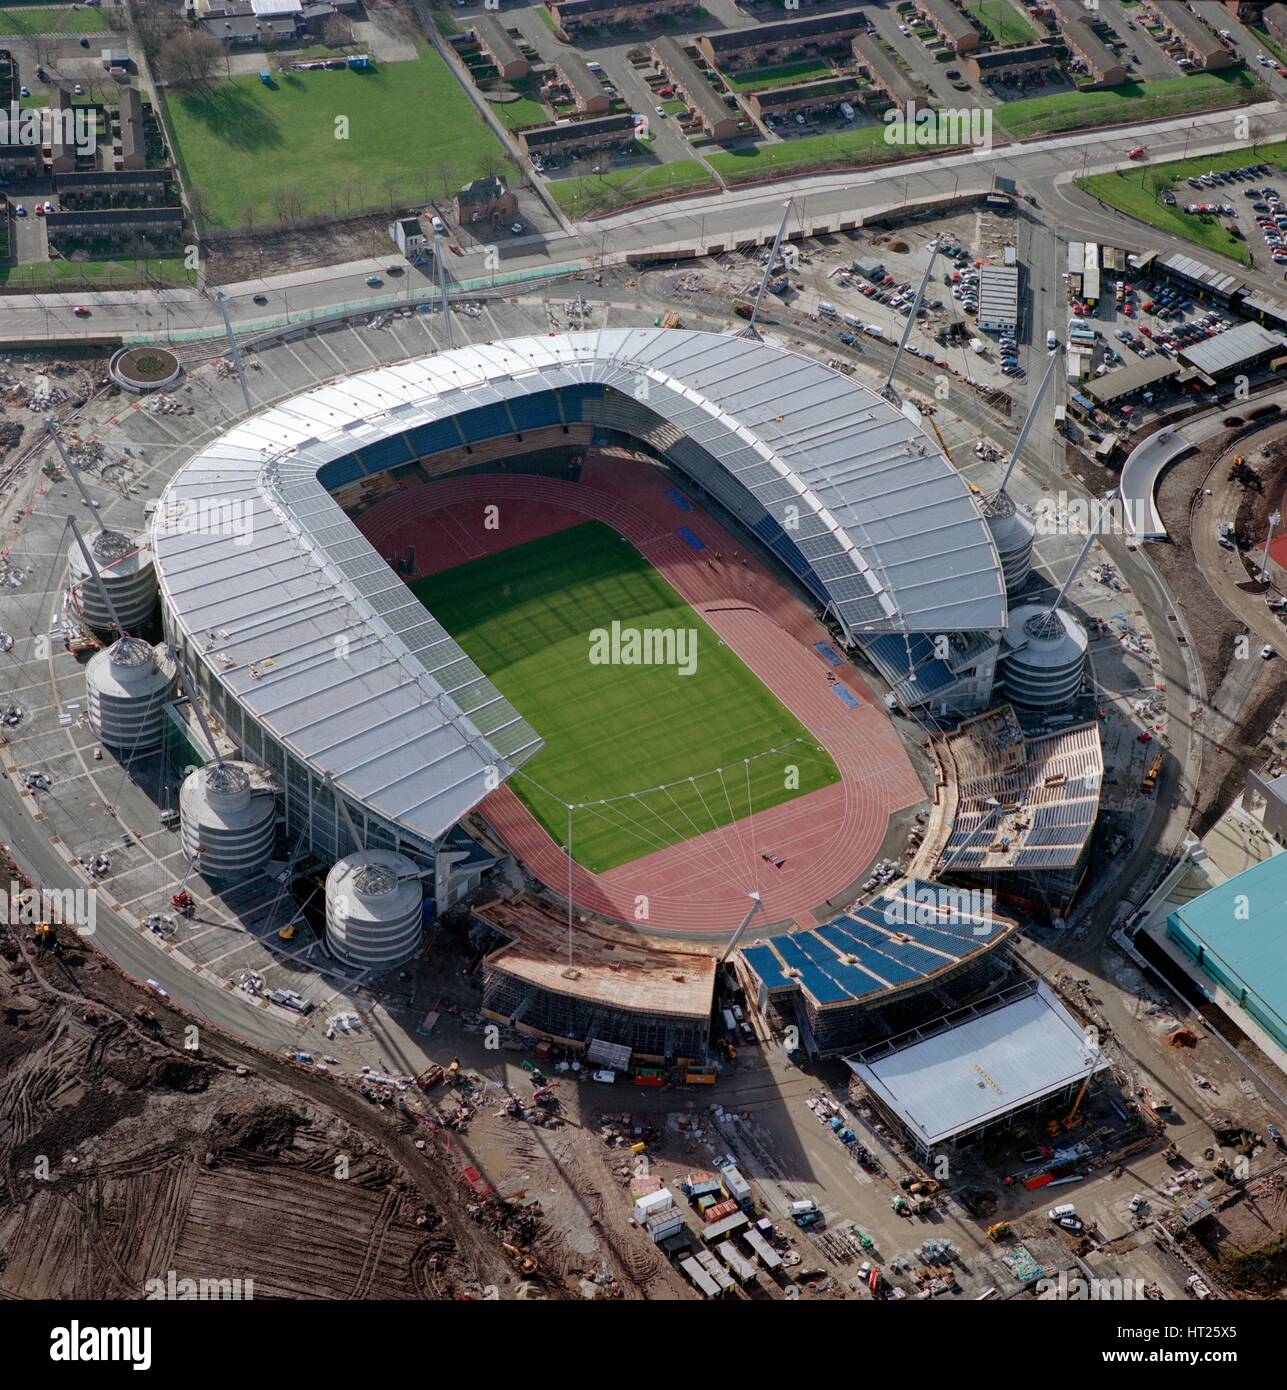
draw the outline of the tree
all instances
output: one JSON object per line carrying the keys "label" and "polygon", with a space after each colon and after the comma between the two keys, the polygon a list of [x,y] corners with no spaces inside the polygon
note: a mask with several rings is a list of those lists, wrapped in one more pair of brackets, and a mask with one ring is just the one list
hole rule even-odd
{"label": "tree", "polygon": [[328,46],[336,48],[346,48],[354,45],[356,41],[355,31],[350,19],[337,13],[329,19],[323,27],[322,36],[323,42]]}
{"label": "tree", "polygon": [[190,33],[177,33],[164,41],[157,55],[157,65],[163,77],[175,86],[202,86],[208,82],[223,54],[222,46],[210,35],[199,31]]}

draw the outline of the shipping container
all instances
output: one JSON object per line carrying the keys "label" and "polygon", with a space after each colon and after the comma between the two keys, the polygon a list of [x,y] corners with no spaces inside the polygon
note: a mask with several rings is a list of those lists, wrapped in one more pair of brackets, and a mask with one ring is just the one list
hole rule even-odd
{"label": "shipping container", "polygon": [[680,1262],[680,1267],[694,1285],[708,1298],[716,1298],[719,1294],[719,1288],[694,1257],[687,1257]]}
{"label": "shipping container", "polygon": [[757,1282],[757,1270],[728,1240],[717,1246],[717,1253],[739,1284],[744,1286]]}
{"label": "shipping container", "polygon": [[695,1258],[717,1286],[722,1294],[732,1290],[734,1284],[731,1276],[710,1251],[702,1249],[695,1252]]}
{"label": "shipping container", "polygon": [[691,1085],[695,1084],[700,1085],[713,1085],[716,1080],[716,1073],[701,1073],[685,1072],[683,1078],[684,1084]]}
{"label": "shipping container", "polygon": [[751,1200],[752,1194],[750,1186],[735,1166],[730,1165],[720,1169],[720,1174],[722,1181],[732,1197],[740,1204],[744,1204]]}
{"label": "shipping container", "polygon": [[777,1271],[782,1265],[781,1258],[768,1242],[758,1231],[749,1230],[744,1233],[743,1238],[764,1269],[770,1272]]}
{"label": "shipping container", "polygon": [[715,1203],[703,1210],[703,1220],[708,1223],[717,1222],[735,1213],[739,1210],[737,1202],[731,1198]]}
{"label": "shipping container", "polygon": [[749,1224],[746,1216],[739,1211],[721,1220],[704,1225],[701,1234],[702,1241],[707,1244],[712,1244],[731,1235],[745,1230]]}

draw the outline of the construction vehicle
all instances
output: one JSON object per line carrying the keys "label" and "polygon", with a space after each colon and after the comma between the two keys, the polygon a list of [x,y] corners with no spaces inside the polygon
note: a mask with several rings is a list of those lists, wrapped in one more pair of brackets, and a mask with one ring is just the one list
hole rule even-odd
{"label": "construction vehicle", "polygon": [[994,1224],[988,1228],[987,1233],[988,1238],[994,1242],[998,1242],[1008,1237],[1011,1233],[1011,1224],[1006,1221],[1001,1221]]}
{"label": "construction vehicle", "polygon": [[283,941],[288,942],[293,940],[296,934],[297,929],[296,924],[292,922],[280,929],[277,934],[278,938]]}
{"label": "construction vehicle", "polygon": [[1052,1135],[1058,1134],[1061,1129],[1067,1131],[1072,1129],[1082,1122],[1083,1117],[1079,1113],[1080,1107],[1088,1088],[1090,1077],[1086,1076],[1069,1112],[1062,1120],[1051,1120],[1047,1127],[1048,1133]]}
{"label": "construction vehicle", "polygon": [[558,1081],[552,1081],[535,1087],[532,1096],[533,1102],[539,1105],[554,1105],[558,1103],[555,1092],[559,1084]]}
{"label": "construction vehicle", "polygon": [[733,310],[736,316],[750,320],[754,312],[754,306],[751,302],[743,300],[734,301]]}
{"label": "construction vehicle", "polygon": [[443,1068],[437,1064],[432,1064],[427,1069],[423,1071],[414,1078],[414,1083],[419,1089],[427,1091],[442,1082],[445,1074]]}
{"label": "construction vehicle", "polygon": [[1141,780],[1140,788],[1142,792],[1152,792],[1155,788],[1165,762],[1165,757],[1164,753],[1159,753],[1155,758]]}
{"label": "construction vehicle", "polygon": [[36,945],[42,949],[50,949],[55,943],[55,937],[50,921],[41,921],[36,924],[33,932]]}
{"label": "construction vehicle", "polygon": [[190,860],[176,892],[171,896],[170,903],[172,908],[185,918],[193,918],[195,911],[195,902],[192,896],[187,890],[186,886],[195,866],[196,858],[195,854]]}
{"label": "construction vehicle", "polygon": [[507,1243],[502,1243],[502,1248],[510,1258],[516,1270],[522,1275],[527,1276],[535,1273],[537,1268],[536,1262],[529,1256],[523,1253],[519,1248]]}
{"label": "construction vehicle", "polygon": [[675,310],[670,310],[660,319],[660,326],[669,329],[678,329],[683,326],[680,314]]}

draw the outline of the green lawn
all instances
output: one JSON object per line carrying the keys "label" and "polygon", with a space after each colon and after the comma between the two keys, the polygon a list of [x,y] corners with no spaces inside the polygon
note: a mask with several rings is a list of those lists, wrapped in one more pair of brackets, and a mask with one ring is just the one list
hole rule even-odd
{"label": "green lawn", "polygon": [[886,143],[887,126],[883,125],[842,129],[833,134],[824,134],[750,146],[708,156],[708,163],[730,184],[755,179],[765,179],[814,168],[849,167],[907,157],[927,158],[933,155],[934,147]]}
{"label": "green lawn", "polygon": [[[215,81],[204,92],[168,93],[167,103],[179,155],[190,184],[203,192],[213,224],[231,229],[241,226],[248,208],[257,227],[307,215],[336,214],[443,199],[464,182],[485,173],[485,158],[501,153],[498,142],[437,54],[422,46],[419,60],[358,70],[322,70],[278,75],[272,88],[250,75]],[[347,118],[347,139],[336,138],[339,118]],[[282,206],[280,192],[295,199],[294,207]]]}
{"label": "green lawn", "polygon": [[966,0],[966,8],[978,17],[991,32],[998,45],[1005,46],[1021,43],[1035,43],[1039,38],[1037,32],[1026,16],[1009,0]]}
{"label": "green lawn", "polygon": [[22,8],[0,8],[0,35],[19,35],[102,32],[110,28],[105,16],[97,8],[58,8],[39,5],[29,5]]}
{"label": "green lawn", "polygon": [[[1253,161],[1271,163],[1287,174],[1287,140],[1237,151],[1139,167],[1077,180],[1078,187],[1129,216],[1244,264],[1249,263],[1248,243],[1229,234],[1217,219],[1187,214],[1182,209],[1188,201],[1212,201],[1245,202],[1241,191],[1249,185],[1239,183],[1212,190],[1192,190],[1185,181],[1188,177],[1240,168]],[[1172,209],[1161,201],[1161,192],[1170,188],[1180,204]]]}
{"label": "green lawn", "polygon": [[835,70],[823,59],[797,61],[771,67],[736,73],[722,73],[728,88],[736,93],[835,77]]}
{"label": "green lawn", "polygon": [[550,114],[540,102],[525,96],[520,96],[517,100],[509,102],[488,102],[489,108],[509,130],[519,130],[534,126],[548,124],[550,120]]}
{"label": "green lawn", "polygon": [[115,287],[126,288],[149,284],[159,280],[176,285],[192,285],[196,283],[196,272],[186,268],[181,253],[137,260],[127,257],[116,260],[109,258],[81,261],[54,260],[0,267],[0,288],[11,290],[54,288],[61,290],[80,288],[103,290]]}
{"label": "green lawn", "polygon": [[715,192],[716,183],[698,160],[686,160],[669,163],[608,170],[602,175],[577,176],[550,181],[547,189],[563,210],[576,217],[609,210],[664,193],[677,194],[702,189]]}
{"label": "green lawn", "polygon": [[[559,845],[567,840],[567,803],[575,803],[574,858],[598,873],[835,782],[840,776],[826,752],[633,547],[607,526],[590,522],[413,583],[413,592],[546,741],[542,750],[509,784]],[[617,620],[623,627],[671,629],[696,634],[695,671],[685,677],[675,665],[591,664],[591,633]],[[799,768],[799,787],[787,789],[786,766]]]}
{"label": "green lawn", "polygon": [[1268,94],[1243,68],[1143,83],[1129,82],[1115,88],[1096,91],[1051,94],[1004,103],[996,109],[995,120],[1014,139],[1068,130],[1130,123],[1260,101]]}

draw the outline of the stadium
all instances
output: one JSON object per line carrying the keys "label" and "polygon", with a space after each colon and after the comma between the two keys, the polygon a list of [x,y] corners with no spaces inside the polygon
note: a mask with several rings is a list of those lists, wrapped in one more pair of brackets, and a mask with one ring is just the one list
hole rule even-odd
{"label": "stadium", "polygon": [[[166,635],[218,736],[275,781],[287,849],[331,863],[355,853],[398,861],[362,869],[368,905],[409,875],[420,878],[429,912],[454,898],[442,850],[469,829],[515,856],[540,892],[634,931],[724,939],[758,902],[758,928],[815,927],[852,899],[884,844],[893,816],[925,796],[884,702],[844,651],[863,657],[907,706],[931,690],[938,709],[966,713],[987,708],[1007,612],[1005,579],[985,510],[914,417],[845,375],[756,338],[666,329],[618,329],[480,344],[343,378],[246,419],[214,440],[175,473],[154,515],[151,537]],[[992,940],[951,946],[941,964],[963,967]],[[237,520],[193,527],[192,516]]]}

